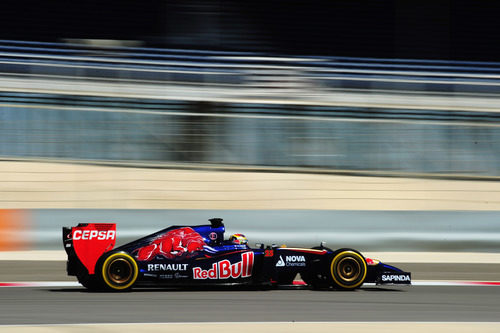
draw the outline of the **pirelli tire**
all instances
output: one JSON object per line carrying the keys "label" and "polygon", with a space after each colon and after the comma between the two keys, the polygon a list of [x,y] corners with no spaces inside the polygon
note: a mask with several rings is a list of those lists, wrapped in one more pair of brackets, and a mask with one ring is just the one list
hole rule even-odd
{"label": "pirelli tire", "polygon": [[138,266],[136,261],[130,254],[120,251],[122,252],[115,252],[108,254],[100,260],[101,264],[99,266],[99,271],[95,273],[100,275],[104,289],[112,291],[127,291],[131,289],[136,282],[139,272]]}
{"label": "pirelli tire", "polygon": [[354,249],[344,248],[345,249],[340,249],[334,252],[329,266],[329,272],[331,285],[336,289],[347,290],[353,290],[362,286],[366,278],[367,272],[367,266],[366,261],[362,254]]}

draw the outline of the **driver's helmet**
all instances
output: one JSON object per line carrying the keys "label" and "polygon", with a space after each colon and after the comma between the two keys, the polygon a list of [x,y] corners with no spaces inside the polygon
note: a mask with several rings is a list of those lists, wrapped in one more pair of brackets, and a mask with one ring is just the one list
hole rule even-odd
{"label": "driver's helmet", "polygon": [[246,237],[242,234],[234,234],[230,236],[229,240],[232,244],[243,245],[248,243],[248,241]]}

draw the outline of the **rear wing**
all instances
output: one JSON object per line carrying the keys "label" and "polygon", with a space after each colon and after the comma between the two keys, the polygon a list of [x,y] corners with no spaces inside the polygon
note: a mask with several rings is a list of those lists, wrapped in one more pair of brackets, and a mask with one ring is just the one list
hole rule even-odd
{"label": "rear wing", "polygon": [[103,254],[113,249],[116,241],[116,224],[112,223],[81,223],[74,227],[63,227],[62,232],[63,242],[65,250],[68,256],[68,274],[72,273],[70,268],[76,265],[75,261],[80,261],[82,265],[86,268],[89,274],[94,274],[97,261]]}

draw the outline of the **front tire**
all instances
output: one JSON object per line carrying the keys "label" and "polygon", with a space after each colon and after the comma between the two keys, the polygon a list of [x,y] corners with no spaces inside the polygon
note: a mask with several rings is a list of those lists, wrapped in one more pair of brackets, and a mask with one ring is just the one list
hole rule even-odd
{"label": "front tire", "polygon": [[131,288],[137,280],[139,270],[136,262],[134,258],[125,252],[115,252],[107,256],[100,267],[100,272],[104,285],[108,290],[121,291],[125,291]]}
{"label": "front tire", "polygon": [[335,252],[330,264],[330,274],[332,286],[338,289],[349,290],[353,290],[360,287],[365,281],[367,273],[367,266],[365,258],[358,251],[351,249],[340,249]]}

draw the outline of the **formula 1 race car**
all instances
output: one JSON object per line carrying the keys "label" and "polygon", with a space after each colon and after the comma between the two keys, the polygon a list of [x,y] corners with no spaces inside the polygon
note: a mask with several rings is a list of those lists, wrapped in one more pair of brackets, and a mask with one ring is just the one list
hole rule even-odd
{"label": "formula 1 race car", "polygon": [[101,290],[124,291],[133,287],[158,286],[174,287],[226,285],[270,286],[291,285],[298,273],[307,285],[317,289],[329,288],[353,290],[368,282],[378,284],[411,284],[411,274],[377,260],[366,258],[359,252],[353,249],[343,248],[334,251],[322,245],[314,248],[291,248],[284,246],[265,246],[257,244],[256,248],[250,248],[243,234],[232,235],[228,240],[224,239],[225,228],[221,218],[213,218],[210,225],[188,226],[172,226],[114,249],[116,238],[116,223],[87,223],[72,227],[63,227],[63,243],[68,256],[67,273],[76,277],[81,284],[91,290]]}

